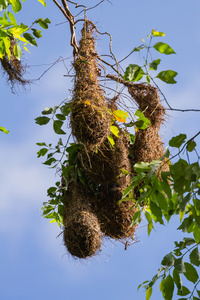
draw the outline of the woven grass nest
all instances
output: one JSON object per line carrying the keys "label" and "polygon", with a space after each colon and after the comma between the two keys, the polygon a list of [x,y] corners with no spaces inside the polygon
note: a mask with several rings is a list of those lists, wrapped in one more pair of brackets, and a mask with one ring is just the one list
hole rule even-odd
{"label": "woven grass nest", "polygon": [[124,202],[119,203],[119,201],[122,197],[123,193],[123,189],[118,185],[114,183],[109,184],[105,184],[99,187],[99,195],[96,202],[96,213],[98,217],[101,227],[102,232],[107,236],[118,240],[128,238],[130,237],[134,239],[134,235],[136,226],[132,226],[132,219],[134,215],[137,210],[137,208],[131,200]]}
{"label": "woven grass nest", "polygon": [[[112,107],[105,98],[98,82],[99,69],[97,60],[98,56],[95,48],[94,27],[92,22],[86,19],[82,31],[82,36],[80,42],[79,52],[74,62],[75,76],[75,82],[72,102],[71,121],[72,133],[82,146],[78,154],[78,159],[81,166],[81,172],[84,173],[85,186],[77,179],[76,183],[73,179],[73,174],[70,175],[68,188],[63,193],[66,201],[63,219],[64,227],[64,243],[68,251],[72,256],[80,258],[92,257],[100,251],[103,237],[106,236],[118,240],[131,238],[134,239],[137,224],[132,226],[132,219],[138,208],[134,201],[129,200],[124,202],[118,203],[122,198],[124,191],[131,183],[131,178],[135,175],[134,164],[142,161],[147,162],[157,159],[160,160],[164,153],[164,149],[162,141],[159,135],[159,129],[165,118],[165,110],[160,101],[157,89],[147,84],[132,84],[123,80],[118,81],[128,87],[128,91],[138,107],[151,122],[147,129],[143,130],[139,129],[136,134],[135,143],[130,145],[129,138],[129,134],[126,130],[122,129],[116,124],[111,124],[119,128],[118,138],[110,132]],[[139,190],[137,187],[132,193],[136,201],[139,194]],[[111,146],[107,138],[110,134],[115,142],[114,146]],[[163,165],[162,170],[164,171],[168,170],[168,165]],[[118,109],[114,102],[114,110]],[[129,172],[123,172],[124,169]]]}
{"label": "woven grass nest", "polygon": [[[136,133],[135,141],[131,148],[133,154],[132,163],[133,165],[138,162],[150,162],[156,159],[160,160],[164,153],[164,148],[162,140],[159,134],[160,127],[164,122],[165,114],[165,110],[160,101],[157,89],[150,85],[143,84],[139,84],[138,89],[134,87],[129,86],[128,91],[138,105],[138,108],[144,113],[145,117],[149,119],[151,123],[147,129],[143,130],[139,129]],[[163,164],[162,171],[166,171],[169,170],[169,166],[167,164]]]}
{"label": "woven grass nest", "polygon": [[115,141],[115,145],[112,147],[107,139],[100,145],[97,151],[90,150],[85,146],[79,154],[79,158],[85,171],[87,177],[93,182],[97,184],[102,184],[114,182],[123,182],[124,178],[122,169],[126,170],[131,173],[131,166],[130,161],[128,156],[129,154],[129,138],[126,131],[119,128],[119,137],[112,136],[114,141]]}
{"label": "woven grass nest", "polygon": [[72,102],[71,121],[72,132],[78,141],[88,145],[88,146],[97,145],[103,142],[110,132],[110,116],[108,112],[108,106],[103,96],[103,94],[98,82],[98,74],[99,70],[97,62],[97,54],[95,50],[95,40],[93,36],[94,29],[90,21],[86,20],[86,21],[82,30],[82,37],[80,41],[79,51],[78,56],[74,63],[75,73],[75,84]]}
{"label": "woven grass nest", "polygon": [[27,84],[29,82],[23,78],[23,75],[25,71],[25,68],[22,66],[21,61],[16,58],[14,54],[14,48],[16,43],[14,38],[12,37],[10,37],[10,58],[9,60],[8,55],[4,55],[0,60],[2,68],[5,74],[7,74],[8,78],[8,82],[11,84],[12,90],[14,87],[14,85],[18,83],[19,84],[23,86]]}
{"label": "woven grass nest", "polygon": [[63,236],[65,245],[68,251],[72,256],[80,258],[85,258],[89,257],[94,256],[101,247],[102,235],[99,222],[97,216],[91,211],[90,204],[91,200],[88,196],[87,191],[81,183],[74,182],[70,184],[67,192],[65,193],[66,201],[64,214],[63,218],[64,228],[64,232]]}

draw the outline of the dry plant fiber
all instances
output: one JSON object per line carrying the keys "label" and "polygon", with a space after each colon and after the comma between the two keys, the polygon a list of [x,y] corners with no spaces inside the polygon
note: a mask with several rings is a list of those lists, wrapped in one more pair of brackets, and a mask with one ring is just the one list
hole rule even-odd
{"label": "dry plant fiber", "polygon": [[137,210],[137,208],[131,200],[126,201],[119,204],[119,200],[122,198],[123,190],[119,187],[113,184],[107,184],[109,185],[104,185],[100,187],[100,194],[98,198],[98,202],[96,204],[96,211],[99,221],[101,225],[101,229],[104,234],[110,237],[115,239],[134,238],[134,235],[136,226],[132,226],[132,219],[134,215]]}
{"label": "dry plant fiber", "polygon": [[112,147],[107,139],[98,147],[97,151],[91,150],[86,147],[87,146],[83,147],[82,152],[80,152],[79,157],[85,171],[87,177],[93,182],[97,184],[116,183],[120,183],[123,190],[122,184],[124,180],[124,185],[126,188],[126,182],[122,169],[127,170],[129,173],[131,170],[131,166],[130,161],[128,157],[129,153],[129,138],[126,132],[119,128],[119,137],[112,135],[115,145]]}
{"label": "dry plant fiber", "polygon": [[97,145],[103,142],[110,132],[110,116],[108,112],[108,107],[98,82],[98,74],[99,70],[97,62],[97,54],[95,48],[95,40],[93,36],[94,27],[89,20],[86,20],[83,26],[78,55],[74,63],[75,73],[75,83],[72,103],[71,122],[72,132],[79,142],[85,143],[88,147],[91,146]]}
{"label": "dry plant fiber", "polygon": [[80,183],[75,182],[71,182],[69,185],[68,190],[65,194],[66,200],[65,209],[63,218],[64,228],[64,243],[68,251],[72,256],[80,258],[85,258],[93,256],[100,249],[102,240],[102,234],[100,229],[100,225],[97,217],[92,211],[90,207],[90,201],[88,193],[86,188]]}

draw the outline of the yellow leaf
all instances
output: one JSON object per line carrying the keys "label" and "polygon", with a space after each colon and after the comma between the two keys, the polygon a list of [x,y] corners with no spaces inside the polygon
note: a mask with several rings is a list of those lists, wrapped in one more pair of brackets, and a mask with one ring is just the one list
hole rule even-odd
{"label": "yellow leaf", "polygon": [[119,134],[119,129],[115,126],[111,126],[110,129],[113,134],[117,137],[119,137],[118,132]]}
{"label": "yellow leaf", "polygon": [[155,30],[152,30],[152,33],[154,37],[159,36],[165,36],[165,33],[163,32],[159,32]]}
{"label": "yellow leaf", "polygon": [[123,122],[127,122],[125,118],[121,118],[115,115],[114,115],[117,121],[125,123]]}
{"label": "yellow leaf", "polygon": [[31,53],[27,48],[27,47],[23,45],[23,47],[27,52]]}
{"label": "yellow leaf", "polygon": [[87,105],[91,105],[91,103],[90,102],[86,100],[86,101],[83,102]]}
{"label": "yellow leaf", "polygon": [[138,130],[138,127],[136,125],[135,128],[135,134]]}
{"label": "yellow leaf", "polygon": [[113,114],[117,121],[122,122],[126,122],[126,118],[130,117],[129,116],[127,112],[120,110],[115,110],[113,113]]}
{"label": "yellow leaf", "polygon": [[184,211],[180,211],[179,215],[180,217],[180,222],[181,222],[185,213],[185,209]]}
{"label": "yellow leaf", "polygon": [[114,140],[110,134],[109,136],[107,136],[108,139],[111,145],[112,146],[116,145],[115,144]]}

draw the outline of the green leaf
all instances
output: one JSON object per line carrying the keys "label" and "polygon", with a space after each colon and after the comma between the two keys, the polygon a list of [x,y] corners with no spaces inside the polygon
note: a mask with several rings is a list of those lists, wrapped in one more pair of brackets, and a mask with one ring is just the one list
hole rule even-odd
{"label": "green leaf", "polygon": [[178,271],[174,268],[173,273],[173,279],[179,291],[180,288],[181,290],[182,284],[181,277],[179,273],[180,272],[176,272]]}
{"label": "green leaf", "polygon": [[159,42],[155,44],[154,47],[157,51],[163,54],[169,55],[171,54],[175,54],[175,52],[167,43]]}
{"label": "green leaf", "polygon": [[193,220],[193,216],[189,216],[189,217],[184,219],[180,226],[176,229],[181,230],[184,232],[187,232],[189,227],[190,227],[191,224]]}
{"label": "green leaf", "polygon": [[135,138],[136,138],[134,134],[129,134],[130,143],[131,145],[134,144],[135,140]]}
{"label": "green leaf", "polygon": [[5,51],[7,54],[7,55],[9,59],[11,54],[10,49],[10,38],[7,37],[3,39],[3,40],[5,47]]}
{"label": "green leaf", "polygon": [[151,223],[148,223],[147,232],[149,236],[151,232],[154,227],[153,226],[153,222],[149,222]]}
{"label": "green leaf", "polygon": [[49,165],[49,166],[56,161],[56,159],[55,158],[51,158],[49,159],[42,164]]}
{"label": "green leaf", "polygon": [[36,123],[37,124],[42,125],[46,125],[50,120],[50,118],[46,117],[38,117],[35,119]]}
{"label": "green leaf", "polygon": [[6,128],[2,127],[0,127],[0,131],[4,132],[4,133],[8,134],[9,132]]}
{"label": "green leaf", "polygon": [[8,11],[7,14],[9,18],[13,25],[17,26],[17,22],[14,16],[11,12]]}
{"label": "green leaf", "polygon": [[190,262],[195,265],[198,266],[200,266],[200,254],[198,250],[198,247],[194,248],[190,254],[189,259],[190,257]]}
{"label": "green leaf", "polygon": [[176,77],[178,73],[172,70],[165,70],[167,71],[162,71],[155,77],[163,81],[168,84],[174,84],[178,82],[176,81],[175,81],[174,77]]}
{"label": "green leaf", "polygon": [[163,266],[173,266],[175,261],[175,258],[173,254],[171,253],[170,253],[166,255],[163,259],[161,263]]}
{"label": "green leaf", "polygon": [[66,120],[66,117],[64,115],[60,114],[56,114],[56,116],[55,114],[56,118],[62,121]]}
{"label": "green leaf", "polygon": [[183,273],[186,278],[190,281],[194,283],[196,283],[199,277],[197,272],[195,268],[194,268],[192,264],[188,263],[185,263],[185,267],[186,271]]}
{"label": "green leaf", "polygon": [[118,127],[114,126],[110,126],[110,129],[113,134],[117,137],[119,138],[119,134],[118,136],[119,131]]}
{"label": "green leaf", "polygon": [[174,283],[173,279],[170,274],[166,277],[166,278],[162,280],[162,284],[161,285],[163,297],[166,300],[171,300],[173,296],[174,287]]}
{"label": "green leaf", "polygon": [[17,59],[20,60],[21,58],[22,53],[21,48],[18,44],[15,44],[14,49],[14,54]]}
{"label": "green leaf", "polygon": [[19,12],[22,8],[21,2],[18,0],[10,0],[12,7],[12,8],[15,13]]}
{"label": "green leaf", "polygon": [[146,289],[146,300],[149,300],[152,294],[152,287],[148,288],[150,289]]}
{"label": "green leaf", "polygon": [[184,143],[186,138],[187,138],[186,134],[179,134],[178,136],[174,137],[169,141],[169,145],[172,147],[180,148],[180,146]]}
{"label": "green leaf", "polygon": [[49,197],[51,193],[52,194],[56,192],[57,188],[55,187],[50,187],[49,189],[48,187],[47,194]]}
{"label": "green leaf", "polygon": [[200,300],[200,298],[193,296],[193,300]]}
{"label": "green leaf", "polygon": [[55,132],[55,133],[60,134],[66,134],[61,128],[64,122],[59,120],[57,120],[53,122],[53,128]]}
{"label": "green leaf", "polygon": [[36,143],[36,145],[41,146],[46,146],[47,147],[46,143],[42,142],[43,143]]}
{"label": "green leaf", "polygon": [[126,197],[134,188],[135,187],[141,182],[146,175],[145,173],[139,173],[138,175],[132,178],[131,183],[128,187],[124,190],[122,199],[126,198]]}
{"label": "green leaf", "polygon": [[175,268],[178,273],[181,273],[185,272],[185,265],[182,257],[177,259],[176,258],[174,265]]}
{"label": "green leaf", "polygon": [[189,289],[187,287],[183,286],[182,287],[179,291],[178,289],[177,295],[184,296],[185,296],[191,293]]}
{"label": "green leaf", "polygon": [[138,46],[140,47],[135,47],[132,52],[138,52],[142,50],[143,48],[144,50],[144,46]]}
{"label": "green leaf", "polygon": [[48,151],[48,149],[47,148],[43,148],[41,149],[37,152],[37,156],[38,158],[45,155]]}
{"label": "green leaf", "polygon": [[34,36],[29,33],[24,33],[23,35],[26,40],[30,42],[30,44],[37,46],[37,43],[34,37],[32,37]]}
{"label": "green leaf", "polygon": [[157,70],[157,68],[161,61],[161,59],[156,59],[158,60],[154,60],[148,65],[150,66],[150,70]]}
{"label": "green leaf", "polygon": [[165,36],[165,33],[164,32],[160,32],[153,30],[152,31],[152,35],[155,37],[160,37]]}
{"label": "green leaf", "polygon": [[8,7],[7,6],[10,4],[6,1],[8,0],[0,0],[0,5],[2,5],[4,9]]}
{"label": "green leaf", "polygon": [[150,84],[150,78],[147,74],[146,78],[147,84]]}
{"label": "green leaf", "polygon": [[139,222],[140,224],[141,220],[141,211],[139,211],[141,210],[137,211],[134,215],[132,219],[132,224],[130,225],[135,225]]}
{"label": "green leaf", "polygon": [[47,18],[44,20],[41,18],[37,20],[37,22],[42,28],[47,29],[48,29],[48,23],[51,23],[49,19]]}
{"label": "green leaf", "polygon": [[145,162],[138,162],[140,163],[136,163],[134,166],[134,169],[137,173],[146,172],[150,170],[150,168],[149,163]]}
{"label": "green leaf", "polygon": [[194,238],[197,243],[200,243],[200,229],[198,225],[196,224],[194,224],[193,229],[193,234]]}
{"label": "green leaf", "polygon": [[73,103],[70,102],[66,103],[60,108],[61,112],[64,116],[68,116],[71,111],[71,108],[72,104]]}
{"label": "green leaf", "polygon": [[145,117],[143,112],[139,109],[135,112],[135,116],[139,118],[138,120],[143,120],[144,121],[146,125],[150,125],[151,123],[148,118]]}
{"label": "green leaf", "polygon": [[3,40],[0,40],[0,58],[2,58],[4,56],[5,52],[5,45]]}
{"label": "green leaf", "polygon": [[[174,191],[181,195],[183,195],[185,192],[190,191],[190,183],[192,183],[188,180],[186,180],[184,176],[179,177],[181,178],[176,179],[176,181],[174,183]],[[187,201],[187,198],[186,199]]]}
{"label": "green leaf", "polygon": [[126,69],[126,70],[123,77],[126,81],[134,82],[139,80],[143,77],[144,73],[144,72],[141,67],[135,64],[130,64]]}
{"label": "green leaf", "polygon": [[33,34],[36,38],[38,38],[42,37],[41,31],[40,30],[36,30],[35,28],[30,29],[32,30]]}
{"label": "green leaf", "polygon": [[107,138],[111,145],[112,146],[116,145],[115,144],[115,142],[112,136],[110,135],[108,135]]}
{"label": "green leaf", "polygon": [[45,108],[42,112],[43,115],[47,115],[52,113],[53,112],[53,108],[49,107],[48,107],[46,108]]}
{"label": "green leaf", "polygon": [[162,215],[161,209],[160,209],[154,201],[150,201],[150,206],[151,214],[153,215],[155,222],[160,222],[158,223],[163,224]]}
{"label": "green leaf", "polygon": [[187,150],[190,152],[192,152],[196,146],[196,142],[192,140],[193,141],[189,141],[187,144]]}
{"label": "green leaf", "polygon": [[185,238],[184,237],[183,242],[185,246],[189,246],[195,244],[195,240],[192,238]]}

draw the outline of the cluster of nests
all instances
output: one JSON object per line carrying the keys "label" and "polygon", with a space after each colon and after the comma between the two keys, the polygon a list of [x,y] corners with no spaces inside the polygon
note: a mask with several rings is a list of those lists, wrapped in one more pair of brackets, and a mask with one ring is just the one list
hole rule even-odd
{"label": "cluster of nests", "polygon": [[22,65],[20,60],[18,60],[14,54],[14,48],[16,44],[14,37],[10,36],[9,35],[10,43],[10,49],[9,47],[10,52],[10,56],[7,55],[9,54],[5,54],[0,60],[1,65],[3,72],[7,75],[8,79],[9,84],[10,82],[11,88],[13,91],[14,89],[14,85],[17,84],[24,86],[29,82],[23,78],[24,72],[25,74],[25,69]]}
{"label": "cluster of nests", "polygon": [[[94,28],[91,22],[87,20],[82,30],[82,37],[80,41],[79,53],[74,63],[75,73],[76,71],[74,91],[72,100],[71,123],[72,133],[82,146],[78,153],[78,158],[85,175],[85,186],[78,179],[74,181],[72,176],[68,178],[67,187],[63,192],[65,203],[65,207],[63,219],[64,229],[64,242],[69,253],[73,256],[80,258],[85,258],[93,256],[100,250],[103,236],[107,236],[117,240],[133,238],[135,233],[136,225],[132,225],[132,219],[138,208],[133,201],[129,200],[124,202],[119,203],[125,189],[130,185],[131,179],[134,175],[133,166],[135,163],[140,161],[149,162],[155,159],[160,159],[164,153],[163,144],[159,136],[159,129],[165,115],[165,111],[160,102],[157,91],[154,87],[144,84],[135,84],[124,82],[127,85],[129,93],[146,117],[151,121],[151,125],[145,130],[138,130],[136,134],[135,144],[130,145],[128,132],[120,127],[116,122],[113,124],[119,128],[118,138],[110,132],[111,121],[113,116],[108,112],[112,110],[105,98],[98,82],[98,77],[99,71],[97,61],[97,54],[95,50],[95,39],[93,35]],[[116,143],[111,147],[107,138],[110,134]],[[130,149],[133,154],[130,158]],[[123,173],[122,169],[128,171]]]}

